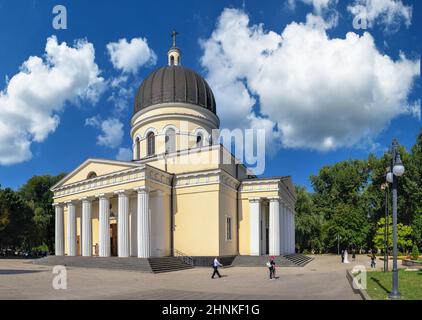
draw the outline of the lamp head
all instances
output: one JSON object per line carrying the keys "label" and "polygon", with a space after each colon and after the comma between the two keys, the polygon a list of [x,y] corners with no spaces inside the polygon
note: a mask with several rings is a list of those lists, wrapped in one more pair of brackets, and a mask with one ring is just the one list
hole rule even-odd
{"label": "lamp head", "polygon": [[400,154],[397,154],[394,165],[393,170],[394,175],[398,176],[399,177],[403,175],[405,170],[405,169],[402,163],[400,156]]}

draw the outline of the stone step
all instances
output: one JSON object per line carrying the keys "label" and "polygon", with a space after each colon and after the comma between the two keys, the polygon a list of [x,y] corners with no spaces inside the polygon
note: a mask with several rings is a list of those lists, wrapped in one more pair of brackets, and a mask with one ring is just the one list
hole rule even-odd
{"label": "stone step", "polygon": [[152,258],[146,259],[134,257],[125,258],[111,257],[67,257],[49,256],[44,258],[35,260],[34,263],[44,265],[65,265],[71,267],[101,268],[112,269],[134,270],[144,272],[152,272],[157,273],[174,271],[192,268],[193,267],[189,265],[177,258],[173,257]]}

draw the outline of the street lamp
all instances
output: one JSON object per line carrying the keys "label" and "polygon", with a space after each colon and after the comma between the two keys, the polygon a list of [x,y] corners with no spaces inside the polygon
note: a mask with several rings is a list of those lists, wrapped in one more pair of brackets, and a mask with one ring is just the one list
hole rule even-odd
{"label": "street lamp", "polygon": [[[389,237],[388,230],[389,226],[388,199],[388,182],[384,182],[386,183],[381,184],[381,190],[385,191],[385,201],[384,205],[385,213],[385,218],[384,239],[384,272],[388,272],[388,263],[389,253],[388,254],[389,247],[388,245],[389,241]],[[387,172],[389,169],[391,168],[387,168]]]}
{"label": "street lamp", "polygon": [[391,160],[390,171],[387,175],[387,181],[392,184],[393,210],[393,259],[392,282],[392,290],[388,297],[391,299],[400,299],[401,296],[398,290],[398,280],[397,257],[397,179],[404,174],[405,169],[402,163],[398,149],[398,144],[396,139],[393,139],[392,144],[391,152],[392,158]]}

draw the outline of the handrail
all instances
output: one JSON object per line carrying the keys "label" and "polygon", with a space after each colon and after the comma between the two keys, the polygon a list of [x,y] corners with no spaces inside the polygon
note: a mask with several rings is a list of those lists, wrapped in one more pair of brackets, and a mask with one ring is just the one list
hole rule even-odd
{"label": "handrail", "polygon": [[176,258],[193,267],[194,266],[194,262],[192,257],[187,255],[180,251],[176,249],[172,249],[171,251],[171,255]]}

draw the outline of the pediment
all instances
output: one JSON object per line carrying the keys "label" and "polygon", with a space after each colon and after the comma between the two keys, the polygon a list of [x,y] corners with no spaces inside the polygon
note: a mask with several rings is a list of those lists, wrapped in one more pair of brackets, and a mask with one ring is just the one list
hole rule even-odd
{"label": "pediment", "polygon": [[77,182],[87,180],[89,175],[93,173],[98,177],[120,171],[138,167],[143,165],[142,164],[131,162],[110,160],[100,159],[88,159],[75,169],[67,175],[54,186],[53,185],[52,190]]}

